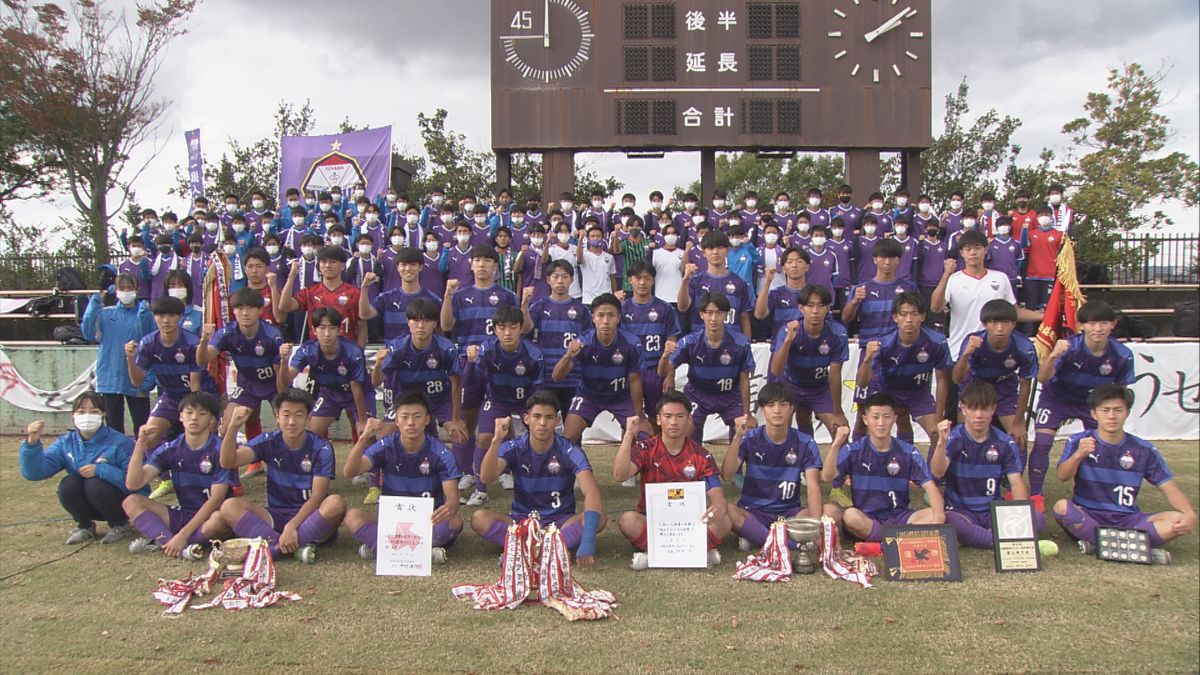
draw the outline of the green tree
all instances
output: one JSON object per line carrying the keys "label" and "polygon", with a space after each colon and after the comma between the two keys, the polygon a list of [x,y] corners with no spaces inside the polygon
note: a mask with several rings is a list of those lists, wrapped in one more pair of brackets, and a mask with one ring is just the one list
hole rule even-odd
{"label": "green tree", "polygon": [[1069,203],[1079,215],[1073,235],[1077,242],[1077,254],[1081,260],[1102,265],[1130,264],[1139,260],[1125,248],[1116,249],[1114,243],[1139,227],[1154,229],[1173,222],[1159,206],[1174,202],[1189,207],[1195,206],[1200,188],[1200,171],[1196,162],[1180,151],[1162,154],[1172,135],[1169,118],[1163,113],[1161,85],[1164,73],[1147,74],[1139,64],[1132,63],[1109,71],[1107,91],[1089,93],[1083,107],[1086,114],[1063,125],[1062,132],[1070,137],[1072,145],[1057,173],[1067,190]]}
{"label": "green tree", "polygon": [[[845,166],[843,155],[827,153],[803,153],[791,159],[759,159],[754,153],[740,152],[718,154],[715,163],[715,188],[726,192],[730,202],[739,203],[745,192],[753,190],[760,193],[760,202],[767,203],[780,191],[789,192],[793,197],[802,199],[807,190],[814,187],[821,189],[829,206],[835,203],[836,190],[844,182]],[[685,193],[696,194],[704,206],[710,202],[711,195],[701,195],[700,181],[696,180],[685,188],[677,186],[674,191],[676,201],[680,201]]]}

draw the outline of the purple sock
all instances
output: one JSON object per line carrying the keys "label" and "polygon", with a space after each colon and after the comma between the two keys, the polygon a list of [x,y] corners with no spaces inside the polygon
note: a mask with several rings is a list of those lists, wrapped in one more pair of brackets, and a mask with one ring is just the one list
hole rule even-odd
{"label": "purple sock", "polygon": [[142,535],[160,545],[162,545],[169,541],[172,535],[167,524],[156,514],[152,511],[147,510],[132,519],[133,525]]}
{"label": "purple sock", "polygon": [[1040,512],[1035,509],[1034,511],[1035,525],[1035,529],[1036,533],[1041,534],[1046,529],[1047,521],[1045,514]]}
{"label": "purple sock", "polygon": [[309,544],[317,544],[326,542],[336,532],[336,526],[325,519],[318,510],[310,514],[297,528],[297,537],[300,547]]}
{"label": "purple sock", "polygon": [[365,523],[353,533],[356,540],[374,550],[377,542],[377,535],[378,527],[377,523]]}
{"label": "purple sock", "polygon": [[872,518],[871,521],[871,530],[863,541],[878,542],[882,540],[882,526],[878,521]]}
{"label": "purple sock", "polygon": [[1045,479],[1049,467],[1050,453],[1054,440],[1052,435],[1038,433],[1035,437],[1035,442],[1028,459],[1029,467],[1029,482],[1031,495],[1043,495]]}
{"label": "purple sock", "polygon": [[[273,545],[277,544],[279,536],[270,525],[255,513],[246,511],[239,519],[232,529],[239,537],[250,538],[261,538]],[[277,557],[277,550],[272,553]]]}
{"label": "purple sock", "polygon": [[472,434],[465,443],[454,442],[451,446],[451,450],[458,468],[465,473],[467,467],[471,465],[475,443],[474,437]]}
{"label": "purple sock", "polygon": [[1147,533],[1151,546],[1155,548],[1160,548],[1164,546],[1166,542],[1163,540],[1161,535],[1158,531],[1156,526],[1152,523],[1148,523],[1148,527],[1144,531]]}
{"label": "purple sock", "polygon": [[583,527],[582,522],[575,522],[564,527],[561,531],[564,544],[568,550],[573,551],[578,547],[582,539],[583,531]]}
{"label": "purple sock", "polygon": [[473,471],[476,481],[475,489],[480,492],[487,493],[487,485],[481,480],[480,473],[482,460],[486,453],[488,448],[483,448],[475,447],[473,452],[472,463]]}
{"label": "purple sock", "polygon": [[755,547],[761,549],[769,534],[768,530],[758,519],[751,515],[746,516],[737,534],[748,541]]}
{"label": "purple sock", "polygon": [[503,548],[506,540],[508,524],[502,521],[498,520],[492,523],[482,535],[483,539],[499,547]]}
{"label": "purple sock", "polygon": [[210,543],[210,538],[202,533],[202,527],[192,532],[188,539],[188,544],[195,544],[206,545]]}
{"label": "purple sock", "polygon": [[987,549],[993,548],[993,540],[992,533],[987,529],[980,526],[963,514],[952,511],[945,512],[946,522],[954,527],[959,541],[963,545],[974,548]]}
{"label": "purple sock", "polygon": [[1061,515],[1054,511],[1054,517],[1061,527],[1073,538],[1094,543],[1096,538],[1097,522],[1089,515],[1071,501],[1067,501],[1066,514]]}
{"label": "purple sock", "polygon": [[453,530],[449,525],[449,521],[444,521],[437,524],[433,527],[433,546],[445,548],[453,544],[462,531],[462,525]]}

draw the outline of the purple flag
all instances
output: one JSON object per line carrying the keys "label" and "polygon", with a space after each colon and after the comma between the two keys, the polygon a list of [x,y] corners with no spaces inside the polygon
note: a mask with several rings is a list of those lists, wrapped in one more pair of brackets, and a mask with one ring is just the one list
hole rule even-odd
{"label": "purple flag", "polygon": [[204,196],[203,160],[199,129],[185,131],[185,138],[188,149],[188,180],[191,200]]}
{"label": "purple flag", "polygon": [[311,189],[318,193],[328,190],[335,185],[345,189],[357,183],[363,183],[368,198],[372,200],[385,192],[389,183],[391,168],[391,126],[363,131],[331,135],[282,138],[279,198],[282,204],[287,189],[295,187],[301,190]]}

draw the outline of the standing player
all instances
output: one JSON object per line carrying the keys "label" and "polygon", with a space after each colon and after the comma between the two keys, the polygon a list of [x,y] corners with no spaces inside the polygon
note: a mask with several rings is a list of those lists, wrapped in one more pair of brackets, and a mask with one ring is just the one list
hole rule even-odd
{"label": "standing player", "polygon": [[1111,337],[1116,318],[1113,308],[1103,301],[1094,301],[1083,304],[1076,315],[1080,333],[1066,340],[1058,340],[1048,358],[1041,362],[1037,377],[1039,383],[1043,385],[1035,415],[1035,442],[1029,458],[1030,491],[1036,504],[1041,505],[1045,475],[1048,469],[1050,451],[1058,428],[1069,419],[1078,419],[1086,429],[1095,429],[1097,424],[1088,402],[1089,393],[1101,384],[1132,385],[1135,379],[1133,355],[1129,348]]}
{"label": "standing player", "polygon": [[[933,477],[944,481],[946,522],[954,526],[961,544],[976,548],[993,548],[993,541],[990,502],[1004,499],[1001,492],[1002,481],[1007,481],[1014,499],[1028,499],[1028,491],[1022,477],[1023,467],[1020,450],[1010,436],[990,424],[997,411],[997,395],[993,387],[986,382],[976,381],[965,386],[958,402],[963,423],[955,426],[948,420],[940,421],[938,439],[930,453],[929,466]],[[1041,532],[1045,526],[1045,517],[1036,511],[1036,531]]]}
{"label": "standing player", "polygon": [[237,445],[236,432],[249,417],[249,410],[241,407],[232,410],[229,432],[222,441],[220,453],[221,468],[232,469],[258,461],[265,462],[270,468],[267,475],[267,504],[265,508],[240,497],[228,499],[221,505],[220,514],[225,523],[240,537],[265,539],[270,542],[272,558],[295,552],[297,560],[312,564],[316,559],[316,545],[332,540],[346,513],[346,502],[342,497],[328,492],[334,473],[334,453],[332,444],[306,429],[314,400],[305,392],[291,387],[276,398],[275,407],[279,429],[260,435],[241,447]]}
{"label": "standing player", "polygon": [[[1142,530],[1149,535],[1153,563],[1165,564],[1170,561],[1170,554],[1161,548],[1167,542],[1194,531],[1197,520],[1196,514],[1158,450],[1149,442],[1123,431],[1134,401],[1133,391],[1119,384],[1098,385],[1089,395],[1087,404],[1096,422],[1091,428],[1074,435],[1067,441],[1058,464],[1057,475],[1060,481],[1074,481],[1072,498],[1057,501],[1053,509],[1054,517],[1068,534],[1079,541],[1081,550],[1086,554],[1094,551],[1096,528],[1104,526]],[[1157,486],[1173,510],[1147,514],[1138,509],[1137,498],[1143,479]]]}
{"label": "standing player", "polygon": [[[566,547],[575,550],[577,563],[587,566],[594,563],[596,534],[606,526],[600,490],[588,460],[581,448],[554,432],[560,418],[557,397],[540,390],[529,397],[524,420],[528,433],[506,442],[512,422],[509,417],[496,418],[493,434],[481,467],[480,478],[486,485],[510,469],[515,478],[512,506],[508,516],[484,509],[474,511],[471,527],[486,540],[500,547],[504,546],[508,526],[537,512],[543,526],[552,524],[560,530]],[[584,513],[576,513],[575,492],[577,487],[583,493]]]}
{"label": "standing player", "polygon": [[810,265],[809,253],[800,247],[792,246],[785,250],[782,261],[785,280],[783,285],[773,286],[773,280],[778,273],[770,267],[765,268],[763,278],[762,287],[755,303],[754,318],[761,321],[771,317],[771,336],[777,335],[780,330],[789,323],[800,319],[800,304],[798,298],[805,285]]}
{"label": "standing player", "polygon": [[[530,286],[524,289],[522,297],[523,331],[532,335],[530,339],[541,349],[547,363],[556,363],[565,354],[570,343],[591,329],[591,312],[583,302],[569,294],[574,275],[574,268],[566,260],[553,260],[545,268],[545,278],[550,290],[549,296],[534,300],[535,292]],[[546,389],[557,395],[562,410],[567,409],[578,388],[580,377],[580,370],[577,364],[565,377],[562,382],[547,383]]]}
{"label": "standing player", "polygon": [[688,429],[691,422],[691,405],[686,396],[672,389],[664,393],[657,407],[657,426],[660,434],[638,441],[640,430],[635,420],[627,420],[624,434],[613,464],[613,479],[620,483],[638,475],[643,486],[636,511],[623,511],[618,522],[619,530],[635,548],[631,564],[633,571],[648,569],[647,545],[648,537],[644,486],[652,483],[704,481],[709,505],[702,518],[707,527],[707,560],[710,567],[720,564],[721,559],[717,548],[732,528],[727,502],[721,487],[719,470],[714,459],[702,445],[688,437]]}
{"label": "standing player", "polygon": [[692,401],[693,424],[692,439],[703,443],[705,422],[710,415],[716,414],[729,426],[731,435],[736,418],[750,415],[750,376],[755,366],[749,338],[742,334],[726,330],[725,320],[730,310],[729,301],[721,292],[703,294],[698,303],[704,328],[684,337],[679,343],[669,339],[659,362],[658,373],[663,378],[665,390],[673,390],[675,386],[675,371],[681,364],[689,367],[684,393]]}
{"label": "standing player", "polygon": [[701,248],[708,267],[706,272],[698,274],[696,265],[689,263],[685,266],[684,277],[678,296],[678,308],[682,313],[691,310],[691,326],[699,326],[701,321],[699,302],[702,296],[711,292],[720,292],[725,294],[731,306],[725,321],[731,330],[746,336],[751,336],[750,318],[753,304],[749,287],[738,275],[730,273],[727,262],[730,245],[729,237],[719,231],[709,231],[701,241]]}
{"label": "standing player", "polygon": [[[366,321],[359,321],[359,299],[360,289],[342,280],[347,258],[346,251],[339,247],[332,246],[322,249],[318,256],[318,266],[321,278],[320,283],[308,287],[293,296],[296,278],[300,271],[300,260],[294,260],[280,295],[276,318],[282,321],[282,315],[288,312],[305,311],[315,318],[315,310],[323,307],[335,310],[340,318],[339,334],[344,338],[354,342],[360,347],[365,346],[367,337]],[[316,322],[310,320],[308,335],[309,340],[316,338]]]}
{"label": "standing player", "polygon": [[[819,449],[812,437],[790,427],[795,412],[791,393],[784,383],[776,382],[766,385],[760,390],[757,401],[759,410],[764,414],[765,426],[753,426],[753,417],[748,416],[736,419],[734,435],[721,465],[721,479],[731,482],[740,465],[745,465],[745,475],[741,496],[737,505],[727,508],[733,531],[739,535],[739,550],[760,549],[766,541],[771,524],[781,517],[829,515],[836,518],[840,517],[840,510],[835,505],[823,506],[820,483],[822,463]],[[807,507],[801,508],[801,490],[807,491]]]}
{"label": "standing player", "polygon": [[842,411],[842,368],[848,357],[848,338],[845,327],[834,321],[827,319],[832,299],[829,290],[821,286],[807,285],[799,293],[799,304],[804,321],[791,321],[775,335],[770,366],[772,378],[781,379],[790,388],[796,411],[796,427],[810,436],[813,431],[812,414],[833,434],[840,427],[849,425]]}
{"label": "standing player", "polygon": [[[463,530],[463,519],[457,512],[459,506],[457,485],[461,474],[450,452],[435,436],[428,433],[432,412],[425,397],[417,391],[407,391],[396,397],[393,421],[398,431],[384,435],[379,420],[368,420],[363,433],[348,454],[343,471],[347,478],[378,470],[382,472],[382,491],[385,496],[430,497],[434,499],[434,509],[431,519],[433,525],[432,562],[439,564],[446,562],[446,550]],[[374,559],[378,532],[378,516],[364,509],[350,509],[345,516],[344,525],[360,543],[358,553],[362,559]]]}
{"label": "standing player", "polygon": [[280,386],[285,389],[298,373],[308,368],[308,377],[315,383],[317,399],[308,421],[310,425],[309,430],[327,440],[330,426],[345,412],[356,431],[365,422],[366,418],[375,416],[374,390],[366,370],[364,352],[358,345],[339,335],[340,315],[330,307],[320,307],[311,315],[317,339],[303,343],[293,355],[291,344],[281,345]]}
{"label": "standing player", "polygon": [[[881,392],[867,396],[861,410],[869,434],[846,445],[849,428],[839,429],[824,460],[821,478],[826,481],[850,477],[853,505],[843,513],[843,525],[848,533],[864,541],[882,541],[882,526],[890,524],[940,524],[945,522],[943,500],[925,460],[914,446],[893,436],[891,431],[896,423],[896,406],[891,397]],[[924,490],[929,507],[919,510],[909,509],[909,481],[916,483]]]}
{"label": "standing player", "polygon": [[148,425],[141,429],[126,471],[126,487],[132,491],[138,491],[158,475],[171,475],[178,506],[168,507],[139,494],[130,494],[123,502],[124,510],[142,536],[131,542],[129,549],[132,554],[161,550],[170,557],[181,557],[190,544],[203,545],[214,539],[225,539],[229,531],[219,513],[219,508],[233,487],[238,485],[237,474],[219,465],[220,437],[212,431],[221,413],[218,401],[209,393],[194,392],[185,396],[178,405],[185,433],[159,446],[147,457],[148,440],[156,433]]}
{"label": "standing player", "polygon": [[439,312],[437,305],[431,299],[417,298],[408,304],[406,326],[409,334],[386,341],[384,347],[377,351],[371,375],[373,387],[383,386],[385,413],[380,430],[380,438],[397,431],[393,424],[395,417],[395,401],[402,393],[411,392],[422,394],[429,405],[432,419],[427,433],[437,437],[437,425],[442,425],[456,442],[465,440],[466,429],[461,417],[461,361],[458,349],[452,341],[435,333]]}
{"label": "standing player", "polygon": [[655,296],[656,272],[654,267],[644,261],[632,264],[627,271],[633,294],[622,302],[623,327],[641,341],[644,368],[641,372],[644,410],[654,410],[664,390],[662,379],[659,375],[657,365],[662,355],[665,343],[678,338],[680,332],[677,311],[665,301]]}
{"label": "standing player", "polygon": [[[406,309],[410,303],[419,298],[425,298],[440,304],[441,298],[421,286],[420,277],[422,266],[421,254],[417,249],[404,247],[395,256],[400,282],[399,286],[384,291],[371,300],[367,291],[359,294],[358,309],[361,320],[369,320],[382,316],[384,341],[402,337],[408,334]],[[363,289],[368,289],[378,282],[378,277],[372,272],[363,276]]]}

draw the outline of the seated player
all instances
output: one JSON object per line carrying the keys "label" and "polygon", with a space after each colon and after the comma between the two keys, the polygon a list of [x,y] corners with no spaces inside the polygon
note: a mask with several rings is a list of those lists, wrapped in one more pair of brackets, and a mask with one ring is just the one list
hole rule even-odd
{"label": "seated player", "polygon": [[215,395],[217,391],[216,384],[206,369],[199,365],[196,358],[200,339],[197,335],[179,329],[180,318],[185,312],[184,302],[171,296],[163,296],[153,302],[151,308],[157,329],[136,342],[130,341],[125,346],[128,373],[133,387],[140,387],[147,373],[153,374],[158,383],[158,396],[147,423],[151,428],[146,440],[147,447],[156,447],[169,431],[180,423],[178,405],[180,400],[190,392],[202,390]]}
{"label": "seated player", "polygon": [[[344,475],[348,478],[376,470],[382,471],[382,491],[385,496],[430,497],[434,498],[432,561],[439,564],[446,562],[446,548],[452,545],[463,529],[463,519],[457,513],[459,505],[457,485],[461,475],[450,452],[435,435],[429,433],[432,411],[428,401],[421,392],[409,390],[396,395],[391,423],[398,431],[382,436],[383,425],[374,418],[367,420],[363,433],[350,451],[344,466]],[[350,509],[345,516],[344,525],[360,543],[359,554],[363,559],[374,559],[377,539],[378,516],[365,509]]]}
{"label": "seated player", "polygon": [[249,409],[239,407],[232,409],[229,429],[221,444],[220,466],[231,470],[259,460],[267,463],[267,506],[263,507],[241,497],[228,498],[221,506],[220,516],[238,537],[262,538],[270,542],[272,558],[293,553],[302,563],[316,562],[316,545],[332,541],[346,513],[346,502],[341,496],[328,493],[334,475],[334,450],[329,442],[306,428],[314,406],[313,398],[300,389],[289,388],[276,398],[274,404],[279,429],[260,435],[238,448],[236,433],[249,417]]}
{"label": "seated player", "polygon": [[623,300],[624,329],[638,338],[641,342],[644,368],[641,372],[644,410],[654,410],[664,390],[662,378],[658,374],[657,366],[662,354],[665,342],[678,338],[680,331],[678,315],[673,306],[655,296],[655,288],[657,271],[653,265],[643,260],[628,266],[627,274],[632,290],[632,295]]}
{"label": "seated player", "polygon": [[[843,512],[843,525],[847,533],[863,541],[882,541],[882,526],[892,524],[941,524],[945,522],[943,500],[925,459],[913,445],[891,435],[897,418],[895,402],[888,394],[875,393],[868,396],[861,408],[868,434],[846,445],[849,428],[840,428],[824,460],[821,477],[825,482],[850,477],[853,505]],[[917,484],[924,490],[928,507],[920,510],[910,510],[909,481]]]}
{"label": "seated player", "polygon": [[687,365],[688,371],[684,393],[692,403],[693,422],[692,439],[703,443],[705,422],[710,415],[717,414],[729,427],[732,436],[735,418],[750,415],[750,376],[755,367],[749,337],[726,329],[725,321],[731,308],[729,300],[722,292],[705,293],[698,302],[703,328],[686,336],[680,341],[668,340],[659,363],[658,373],[663,378],[665,390],[673,390],[675,386],[675,371],[679,366]]}
{"label": "seated player", "polygon": [[[535,300],[535,289],[527,286],[523,291],[521,308],[524,315],[523,332],[530,334],[530,340],[540,348],[548,363],[555,363],[562,357],[570,343],[591,328],[591,312],[581,299],[572,297],[569,293],[575,272],[571,263],[565,260],[553,260],[545,268],[545,281],[549,288],[549,295]],[[578,389],[580,378],[580,369],[577,363],[561,382],[548,382],[544,388],[559,397],[560,409],[567,409]]]}
{"label": "seated player", "polygon": [[[476,479],[475,491],[465,503],[470,506],[480,506],[488,500],[487,481],[480,481],[482,459],[493,442],[492,431],[496,426],[496,420],[521,414],[532,394],[539,389],[544,373],[544,357],[537,346],[521,337],[523,314],[515,306],[507,305],[497,309],[493,317],[494,336],[488,338],[481,344],[467,346],[466,380],[480,383],[483,390],[483,401],[479,411],[473,466]],[[499,481],[504,489],[513,489],[512,475],[502,474]]]}
{"label": "seated player", "polygon": [[601,412],[607,411],[622,425],[630,418],[637,420],[642,429],[649,430],[643,414],[643,398],[641,376],[643,361],[639,340],[635,336],[620,328],[621,304],[614,294],[606,293],[599,296],[591,303],[592,321],[594,328],[570,343],[567,351],[554,367],[552,377],[555,382],[561,382],[579,361],[581,369],[581,382],[577,395],[573,398],[564,425],[564,434],[574,444],[580,443],[584,429],[592,424]]}
{"label": "seated player", "polygon": [[[512,506],[508,516],[484,509],[475,510],[470,526],[486,540],[498,546],[504,546],[508,526],[536,512],[543,526],[555,525],[561,531],[564,544],[575,552],[577,563],[587,566],[594,563],[596,534],[606,526],[600,490],[586,456],[581,448],[555,432],[559,419],[558,399],[554,394],[541,389],[529,396],[523,421],[529,432],[507,442],[512,420],[507,415],[495,418],[494,434],[481,464],[480,479],[485,486],[510,469],[515,477]],[[576,513],[575,492],[577,487],[583,493],[584,513]]]}
{"label": "seated player", "polygon": [[[819,481],[822,464],[819,448],[811,436],[790,427],[794,411],[793,396],[787,385],[781,382],[766,384],[759,392],[757,405],[765,420],[765,426],[754,426],[753,416],[739,417],[735,422],[735,433],[721,465],[721,479],[731,482],[739,466],[745,465],[745,475],[741,496],[737,504],[727,507],[733,530],[739,535],[739,550],[760,549],[768,537],[770,525],[780,518],[827,515],[840,520],[840,509],[834,504],[824,505]],[[801,507],[801,490],[807,490],[807,507]]]}
{"label": "seated player", "polygon": [[291,344],[281,345],[280,388],[286,389],[298,373],[308,368],[308,377],[315,383],[317,399],[308,421],[309,430],[327,440],[330,426],[345,412],[355,427],[365,422],[366,418],[375,416],[374,389],[366,372],[364,351],[357,344],[339,335],[340,314],[330,307],[319,307],[311,313],[316,339],[304,343],[293,353]]}
{"label": "seated player", "polygon": [[1041,510],[1044,481],[1049,464],[1049,456],[1056,432],[1062,424],[1073,418],[1079,420],[1086,429],[1095,429],[1097,425],[1087,401],[1091,390],[1102,384],[1132,385],[1135,379],[1134,359],[1130,349],[1110,336],[1116,323],[1115,312],[1109,304],[1102,301],[1084,303],[1077,313],[1078,334],[1066,340],[1058,340],[1049,356],[1040,363],[1037,378],[1042,386],[1035,416],[1035,441],[1029,459],[1029,479],[1032,498]]}
{"label": "seated player", "polygon": [[220,405],[216,398],[205,392],[193,392],[183,397],[177,405],[185,433],[162,444],[147,455],[147,441],[155,436],[148,424],[141,429],[126,471],[126,488],[132,491],[140,490],[156,477],[170,472],[179,505],[168,507],[140,494],[131,494],[123,502],[124,509],[141,536],[130,543],[130,553],[140,553],[161,550],[170,557],[182,557],[189,546],[227,537],[229,531],[219,513],[220,506],[238,482],[236,473],[220,466],[220,438],[213,430],[221,414]]}
{"label": "seated player", "polygon": [[837,428],[849,424],[842,410],[842,366],[848,359],[848,338],[846,328],[838,322],[828,319],[832,298],[831,292],[826,287],[810,284],[801,289],[797,297],[803,321],[791,321],[775,335],[770,365],[770,376],[787,384],[791,391],[795,405],[796,427],[808,435],[813,433],[813,414],[833,435]]}
{"label": "seated player", "polygon": [[[252,412],[248,427],[255,427],[261,434],[261,407],[264,402],[270,404],[279,391],[280,348],[284,341],[279,331],[260,317],[264,298],[259,290],[247,287],[233,293],[232,302],[235,322],[226,324],[218,332],[213,324],[204,324],[201,336],[201,345],[197,351],[197,363],[203,367],[223,353],[229,354],[236,368],[236,385],[227,392],[229,400],[227,406],[241,406],[250,408]],[[225,435],[228,424],[227,415],[221,427],[220,434]]]}
{"label": "seated player", "polygon": [[643,486],[636,511],[623,511],[618,522],[619,530],[636,549],[630,565],[636,572],[648,568],[647,546],[648,536],[644,486],[652,483],[704,481],[709,505],[702,518],[707,526],[708,566],[716,566],[722,562],[717,547],[732,528],[727,502],[721,487],[719,470],[714,459],[701,444],[688,437],[691,420],[691,403],[685,395],[672,389],[664,392],[656,411],[659,434],[639,441],[640,426],[631,418],[627,420],[622,442],[614,459],[613,478],[620,483],[638,474]]}
{"label": "seated player", "polygon": [[[1158,450],[1149,442],[1123,431],[1134,401],[1134,393],[1124,385],[1110,383],[1098,386],[1087,397],[1094,426],[1069,438],[1058,463],[1057,475],[1060,481],[1074,481],[1072,498],[1057,501],[1053,508],[1054,518],[1079,544],[1085,555],[1094,551],[1097,527],[1137,529],[1148,533],[1152,549],[1152,560],[1159,564],[1170,563],[1169,553],[1162,548],[1166,543],[1192,532],[1196,527],[1197,515]],[[1172,510],[1146,514],[1138,508],[1137,498],[1143,479],[1159,488]]]}
{"label": "seated player", "polygon": [[[857,375],[857,386],[866,390],[867,395],[885,392],[892,396],[898,417],[898,437],[910,444],[913,440],[912,421],[916,421],[924,430],[932,443],[936,442],[939,421],[944,418],[944,409],[949,391],[950,374],[953,364],[945,335],[923,326],[927,309],[924,299],[917,292],[906,292],[897,296],[892,310],[897,329],[879,339],[868,342]],[[859,419],[855,427],[856,437],[865,432],[865,419]],[[930,381],[936,379],[935,394],[930,393]]]}
{"label": "seated player", "polygon": [[[991,502],[1004,499],[1000,484],[1007,479],[1013,499],[1023,500],[1028,498],[1028,491],[1022,477],[1023,469],[1018,446],[1009,435],[990,424],[997,410],[998,398],[995,389],[988,382],[976,381],[965,385],[959,400],[959,413],[962,423],[955,427],[949,420],[940,421],[938,439],[929,456],[929,468],[936,480],[944,480],[945,521],[954,526],[960,543],[969,547],[989,549],[993,547],[992,523],[990,509]],[[1036,528],[1039,533],[1045,528],[1045,516],[1035,511]]]}
{"label": "seated player", "polygon": [[997,415],[1004,429],[1016,441],[1024,467],[1027,432],[1026,421],[1032,381],[1038,370],[1038,359],[1034,345],[1027,337],[1014,331],[1017,321],[1016,307],[1010,302],[1002,299],[993,299],[984,304],[979,317],[986,329],[970,334],[962,344],[952,375],[955,383],[961,387],[972,382],[985,382],[993,386],[998,397]]}

